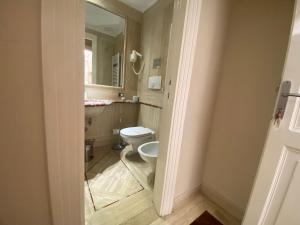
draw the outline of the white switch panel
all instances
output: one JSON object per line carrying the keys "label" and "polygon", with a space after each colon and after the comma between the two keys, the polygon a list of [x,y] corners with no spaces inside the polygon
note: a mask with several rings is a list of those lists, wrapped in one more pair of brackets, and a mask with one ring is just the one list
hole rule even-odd
{"label": "white switch panel", "polygon": [[161,76],[150,76],[148,82],[148,88],[151,89],[160,90],[161,88]]}

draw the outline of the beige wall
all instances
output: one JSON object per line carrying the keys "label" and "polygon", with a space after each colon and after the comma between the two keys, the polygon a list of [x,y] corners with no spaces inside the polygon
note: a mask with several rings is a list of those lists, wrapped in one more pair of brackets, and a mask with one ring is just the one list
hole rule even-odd
{"label": "beige wall", "polygon": [[[98,51],[98,56],[97,60],[98,62],[97,77],[99,80],[99,84],[108,85],[112,85],[112,57],[114,54],[114,48],[115,42],[113,38],[111,38],[111,40],[103,38],[100,40],[98,40],[98,47],[97,45]],[[102,47],[102,52],[101,49],[101,45]]]}
{"label": "beige wall", "polygon": [[218,98],[214,109],[213,122],[208,147],[203,180],[203,188],[212,194],[232,205],[237,210],[236,215],[241,217],[245,209],[253,183],[272,113],[276,96],[275,90],[280,81],[288,41],[291,19],[293,11],[293,1],[271,0],[262,1],[258,0],[235,1],[232,11],[221,72],[221,79],[218,89]]}
{"label": "beige wall", "polygon": [[[141,51],[145,65],[142,75],[139,76],[138,83],[138,96],[140,97],[140,101],[146,103],[161,107],[163,103],[163,98],[165,82],[167,59],[170,30],[172,21],[173,7],[173,0],[160,0],[143,14],[143,22],[141,40]],[[159,121],[161,110],[152,106],[141,105],[141,109],[139,115],[139,125],[153,129],[157,134],[158,139]],[[149,76],[158,75],[162,77],[162,86],[161,90],[154,90],[148,89],[148,82]],[[161,68],[153,68],[153,60],[157,58],[161,58]]]}
{"label": "beige wall", "polygon": [[156,208],[162,214],[168,213],[168,210],[161,210],[162,205],[166,205],[162,203],[166,198],[166,192],[163,190],[165,186],[165,177],[167,173],[169,173],[166,163],[167,159],[169,156],[169,152],[168,152],[170,129],[172,121],[172,112],[174,104],[174,98],[176,90],[176,83],[178,79],[178,70],[180,61],[181,49],[177,47],[180,46],[184,37],[183,31],[186,19],[185,15],[187,4],[187,0],[182,0],[180,7],[174,7],[173,13],[172,26],[170,37],[169,47],[168,52],[168,60],[167,67],[166,80],[172,80],[171,85],[165,85],[165,91],[170,94],[168,99],[167,93],[163,97],[163,109],[160,115],[160,124],[159,128],[160,136],[160,149],[156,167],[155,181],[153,193],[153,201]]}
{"label": "beige wall", "polygon": [[228,1],[210,0],[204,0],[200,17],[199,32],[197,40],[196,53],[189,94],[188,106],[185,118],[184,131],[182,146],[178,171],[175,195],[177,199],[183,198],[183,196],[187,196],[197,189],[201,183],[201,178],[203,167],[204,152],[205,153],[211,118],[213,111],[213,106],[215,101],[216,91],[219,75],[219,67],[221,62],[223,51],[225,34],[229,9]]}
{"label": "beige wall", "polygon": [[95,80],[97,84],[107,85],[111,85],[112,83],[112,57],[115,53],[115,48],[117,40],[112,36],[87,28],[85,29],[86,33],[92,34],[97,36],[97,67],[96,78]]}
{"label": "beige wall", "polygon": [[126,98],[132,99],[132,96],[137,95],[137,76],[133,72],[130,65],[129,61],[129,57],[130,53],[133,49],[138,50],[140,49],[140,44],[141,22],[142,14],[139,12],[129,7],[125,6],[121,2],[115,1],[110,1],[104,0],[100,1],[94,0],[90,1],[101,5],[101,6],[127,17],[127,25],[126,30],[127,34],[126,41],[126,51],[124,56],[125,62],[125,73],[124,88],[115,88],[96,86],[85,86],[86,94],[88,99],[118,99],[118,93],[121,92],[125,93]]}
{"label": "beige wall", "polygon": [[[98,87],[92,86],[86,87],[87,96],[88,98],[107,99],[116,99],[119,92],[124,92],[126,97],[131,99],[133,95],[139,95],[141,101],[150,104],[157,106],[162,106],[163,96],[163,92],[165,79],[169,36],[170,29],[172,18],[173,7],[172,0],[164,1],[161,0],[144,13],[142,19],[143,26],[136,20],[129,17],[127,21],[127,48],[125,56],[126,63],[125,72],[125,86],[123,90],[119,89],[103,87]],[[139,115],[139,125],[151,128],[158,133],[159,118],[161,111],[160,109],[143,105],[141,108]],[[128,59],[130,52],[134,49],[139,51],[143,54],[145,62],[145,68],[142,75],[138,76],[134,74],[129,63]],[[148,77],[154,75],[162,75],[162,89],[157,91],[148,89]],[[152,61],[156,58],[162,58],[162,65],[160,69],[152,69]],[[119,6],[115,5],[115,7],[125,15],[129,16],[128,11]],[[114,1],[108,4],[115,4]]]}
{"label": "beige wall", "polygon": [[[169,0],[168,1],[160,0],[143,14],[143,22],[141,38],[141,51],[145,65],[143,72],[139,77],[138,82],[138,94],[141,101],[147,103],[159,106],[162,106],[164,83],[164,78],[165,78],[168,47],[170,28],[172,20],[173,5],[173,1]],[[154,90],[148,89],[148,78],[153,75],[157,75],[162,76],[162,90]],[[153,68],[153,60],[157,58],[161,58],[161,64],[162,64],[160,68]]]}
{"label": "beige wall", "polygon": [[142,104],[141,103],[139,107],[138,124],[151,129],[151,130],[155,131],[156,135],[156,138],[159,138],[159,133],[160,117],[161,109],[155,107]]}
{"label": "beige wall", "polygon": [[52,224],[51,220],[47,172],[43,115],[42,71],[41,70],[41,35],[40,30],[41,22],[41,5],[40,0],[23,1],[19,0],[17,1],[0,1],[0,68],[1,72],[0,81],[1,85],[0,92],[0,96],[1,108],[0,112],[1,134],[1,152],[0,175],[1,179],[0,192],[0,225],[18,225],[22,224],[27,225],[48,225]]}
{"label": "beige wall", "polygon": [[[107,106],[98,106],[96,109],[104,111],[95,116],[91,117],[85,116],[85,125],[87,129],[85,133],[85,138],[88,139],[92,138],[96,139],[95,146],[103,146],[112,145],[113,141],[113,135],[112,133],[113,129],[118,129],[122,128],[135,126],[137,125],[139,105],[132,103],[114,103]],[[85,107],[86,112],[90,110],[95,110],[96,107]],[[88,120],[91,119],[93,123],[89,125]]]}
{"label": "beige wall", "polygon": [[136,75],[134,73],[131,67],[131,65],[129,61],[129,56],[133,49],[138,50],[140,49],[140,40],[141,28],[141,24],[132,20],[128,20],[127,23],[127,29],[126,44],[125,65],[125,78],[124,85],[125,97],[131,99],[133,95],[137,95],[137,83],[138,79]]}

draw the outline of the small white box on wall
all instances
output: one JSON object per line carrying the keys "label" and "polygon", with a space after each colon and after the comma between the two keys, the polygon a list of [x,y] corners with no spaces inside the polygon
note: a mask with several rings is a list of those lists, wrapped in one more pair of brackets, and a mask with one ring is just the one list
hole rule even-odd
{"label": "small white box on wall", "polygon": [[155,76],[150,76],[148,80],[148,88],[151,89],[160,90],[161,88],[161,76],[157,76],[159,75]]}

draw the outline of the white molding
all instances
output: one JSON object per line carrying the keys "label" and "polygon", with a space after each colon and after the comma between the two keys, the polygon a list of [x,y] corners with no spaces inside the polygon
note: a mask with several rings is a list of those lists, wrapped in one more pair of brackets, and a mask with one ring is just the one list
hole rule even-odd
{"label": "white molding", "polygon": [[[51,206],[53,221],[53,225],[84,225],[84,196],[83,192],[84,168],[84,102],[83,97],[84,90],[83,63],[84,37],[84,9],[82,0],[42,0],[42,21],[41,25],[42,35],[42,56],[44,95],[45,121],[46,142]],[[187,2],[185,13],[183,33],[174,101],[167,157],[165,163],[166,170],[163,176],[161,203],[159,207],[159,214],[163,216],[171,213],[173,206],[176,181],[183,131],[183,126],[186,110],[188,95],[194,60],[202,0],[176,0],[175,7],[180,7],[183,1]]]}
{"label": "white molding", "polygon": [[[202,2],[202,0],[187,0],[182,41],[176,86],[173,108],[172,117],[169,140],[167,157],[165,163],[166,170],[164,176],[164,183],[163,183],[161,204],[159,210],[159,215],[164,216],[170,214],[173,209],[176,180],[182,141],[184,120],[186,112],[190,83],[194,62],[200,17]],[[179,7],[183,3],[179,0],[175,1],[175,7]]]}
{"label": "white molding", "polygon": [[275,173],[271,186],[269,190],[268,195],[267,197],[258,222],[258,225],[264,225],[266,221],[268,215],[273,201],[275,197],[275,194],[277,190],[279,183],[280,180],[282,176],[283,170],[287,160],[288,154],[288,150],[286,149],[284,149],[280,157]]}
{"label": "white molding", "polygon": [[41,33],[42,55],[42,67],[44,107],[45,126],[49,187],[52,217],[53,225],[84,225],[84,194],[83,190],[84,172],[84,112],[83,89],[84,80],[83,71],[84,25],[83,0],[42,0],[41,9]]}
{"label": "white molding", "polygon": [[201,193],[206,197],[217,205],[229,215],[239,221],[241,221],[244,215],[244,211],[245,210],[241,209],[232,202],[218,192],[213,188],[210,186],[203,183],[201,185]]}
{"label": "white molding", "polygon": [[177,196],[176,197],[174,200],[174,205],[173,207],[176,211],[176,209],[181,208],[182,205],[184,205],[193,199],[201,194],[201,185],[200,185],[193,188]]}

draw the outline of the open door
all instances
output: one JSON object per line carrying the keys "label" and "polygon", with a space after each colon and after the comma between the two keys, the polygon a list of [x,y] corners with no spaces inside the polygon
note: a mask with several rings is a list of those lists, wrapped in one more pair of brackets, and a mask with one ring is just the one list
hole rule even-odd
{"label": "open door", "polygon": [[288,51],[283,76],[273,120],[270,125],[269,133],[265,144],[264,151],[252,193],[244,219],[243,225],[300,225],[300,93],[300,4],[299,0],[295,4],[295,12]]}

